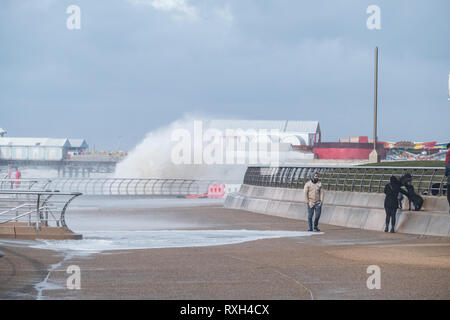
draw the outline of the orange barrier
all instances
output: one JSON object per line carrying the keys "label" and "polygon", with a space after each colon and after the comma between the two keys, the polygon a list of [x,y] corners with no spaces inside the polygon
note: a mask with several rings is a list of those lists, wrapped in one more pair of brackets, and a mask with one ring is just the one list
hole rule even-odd
{"label": "orange barrier", "polygon": [[225,191],[226,185],[224,184],[216,185],[218,184],[212,184],[208,189],[208,198],[222,198],[224,197],[226,192]]}

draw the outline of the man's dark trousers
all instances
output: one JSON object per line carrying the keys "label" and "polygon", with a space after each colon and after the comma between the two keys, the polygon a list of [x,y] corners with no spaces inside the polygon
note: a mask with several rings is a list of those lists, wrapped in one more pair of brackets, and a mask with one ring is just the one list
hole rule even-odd
{"label": "man's dark trousers", "polygon": [[314,224],[314,229],[317,229],[318,227],[318,223],[320,218],[322,206],[322,203],[318,203],[320,204],[316,204],[312,207],[309,206],[309,204],[307,204],[308,212],[308,218],[309,230],[313,230],[312,225],[312,221],[314,213],[315,213]]}
{"label": "man's dark trousers", "polygon": [[386,223],[386,228],[388,228],[391,221],[391,228],[394,229],[396,221],[396,216],[397,208],[385,208],[386,214],[386,218],[385,225]]}

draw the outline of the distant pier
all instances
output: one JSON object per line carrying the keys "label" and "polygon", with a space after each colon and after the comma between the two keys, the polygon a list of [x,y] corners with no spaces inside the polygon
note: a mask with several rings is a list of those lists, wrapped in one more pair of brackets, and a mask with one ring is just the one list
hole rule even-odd
{"label": "distant pier", "polygon": [[74,157],[70,159],[58,160],[6,160],[4,159],[0,160],[0,166],[6,166],[10,164],[14,167],[20,167],[18,168],[28,167],[54,169],[58,171],[58,177],[90,177],[91,173],[113,173],[119,160],[112,157],[83,157]]}

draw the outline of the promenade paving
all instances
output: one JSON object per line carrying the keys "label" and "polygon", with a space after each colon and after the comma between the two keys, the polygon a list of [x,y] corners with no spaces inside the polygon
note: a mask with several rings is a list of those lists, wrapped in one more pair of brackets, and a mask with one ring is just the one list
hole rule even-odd
{"label": "promenade paving", "polygon": [[[228,245],[201,247],[167,248],[108,251],[80,256],[69,256],[60,252],[32,248],[9,241],[0,243],[0,250],[5,254],[0,259],[0,299],[249,299],[450,299],[450,238],[397,234],[346,228],[321,224],[322,234],[306,237],[296,237],[259,240]],[[305,222],[236,210],[226,209],[217,203],[204,206],[182,206],[159,208],[109,208],[72,210],[73,223],[86,227],[89,220],[108,221],[103,225],[118,228],[122,224],[128,228],[127,221],[138,221],[141,229],[151,230],[155,229],[210,230],[275,230],[304,231],[308,228]],[[66,282],[69,275],[65,272],[70,265],[79,265],[81,273],[81,290],[67,290]],[[372,265],[379,266],[381,273],[381,289],[367,289],[367,280],[371,274],[367,274],[367,268]],[[44,281],[48,277],[44,286],[36,288],[37,283]]]}

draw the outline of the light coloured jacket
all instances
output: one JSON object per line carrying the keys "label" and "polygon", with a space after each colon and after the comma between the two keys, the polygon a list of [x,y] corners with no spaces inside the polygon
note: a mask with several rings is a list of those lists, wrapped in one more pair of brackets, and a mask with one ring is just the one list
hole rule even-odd
{"label": "light coloured jacket", "polygon": [[323,202],[324,196],[323,187],[322,189],[322,184],[319,180],[317,183],[313,183],[311,180],[305,184],[304,188],[304,192],[305,202],[310,206],[308,207],[312,207],[319,202]]}

